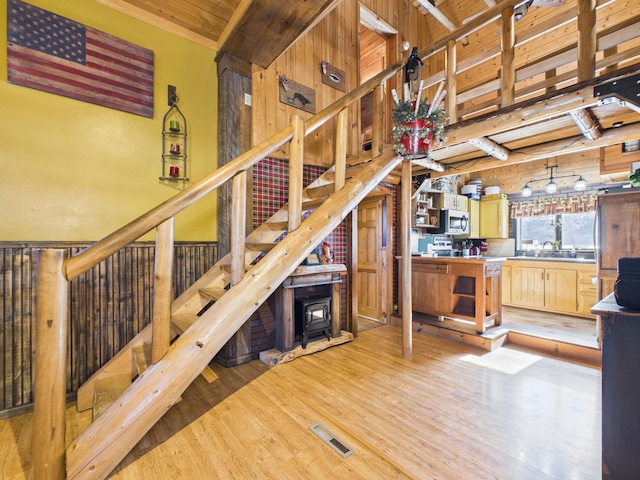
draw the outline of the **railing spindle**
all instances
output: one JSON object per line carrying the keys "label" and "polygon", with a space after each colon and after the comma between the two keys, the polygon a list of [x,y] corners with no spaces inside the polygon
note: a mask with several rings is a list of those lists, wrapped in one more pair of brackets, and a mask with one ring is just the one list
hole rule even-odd
{"label": "railing spindle", "polygon": [[373,110],[372,133],[372,153],[373,157],[380,155],[383,149],[384,143],[384,83],[380,83],[373,91]]}
{"label": "railing spindle", "polygon": [[291,125],[293,128],[293,136],[290,143],[289,178],[288,205],[288,231],[290,232],[298,228],[301,222],[302,210],[303,174],[305,125],[304,119],[301,116],[295,115],[291,117]]}
{"label": "railing spindle", "polygon": [[334,181],[335,191],[339,190],[344,186],[346,177],[346,160],[348,137],[348,110],[346,107],[338,114],[336,122],[335,147],[335,158],[334,162],[335,166],[335,177]]}
{"label": "railing spindle", "polygon": [[247,171],[242,171],[233,177],[232,182],[232,208],[231,219],[232,223],[231,228],[231,256],[230,260],[231,266],[231,275],[230,284],[234,285],[240,282],[244,276],[245,272],[245,247],[246,225],[247,179]]}
{"label": "railing spindle", "polygon": [[172,287],[174,244],[174,216],[157,226],[156,233],[155,264],[153,306],[152,341],[152,363],[159,361],[169,349],[171,337],[171,309],[173,292]]}

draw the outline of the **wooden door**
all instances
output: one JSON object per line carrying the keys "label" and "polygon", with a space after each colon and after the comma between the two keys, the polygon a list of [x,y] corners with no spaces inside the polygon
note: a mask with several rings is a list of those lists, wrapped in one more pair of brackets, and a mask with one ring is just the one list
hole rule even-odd
{"label": "wooden door", "polygon": [[390,215],[388,208],[391,204],[391,196],[384,196],[369,200],[365,199],[359,206],[358,215],[358,315],[375,319],[386,323],[391,313],[392,244],[391,240]]}

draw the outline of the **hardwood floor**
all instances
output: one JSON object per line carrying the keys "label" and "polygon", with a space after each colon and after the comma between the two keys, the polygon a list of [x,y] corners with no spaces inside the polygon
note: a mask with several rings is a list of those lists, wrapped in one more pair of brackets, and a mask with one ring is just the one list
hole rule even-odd
{"label": "hardwood floor", "polygon": [[[330,478],[373,479],[408,478],[450,480],[514,479],[521,480],[600,479],[601,418],[599,369],[506,347],[489,353],[463,344],[424,335],[414,335],[414,356],[408,360],[401,356],[401,330],[390,325],[364,331],[352,342],[270,368],[258,361],[227,369],[213,366],[220,378],[209,385],[199,377],[182,398],[142,440],[110,476],[114,479],[326,479]],[[3,480],[29,479],[31,464],[32,413],[0,421],[0,453]],[[318,421],[357,451],[344,460],[308,428]],[[74,407],[68,409],[68,428],[74,435],[89,419],[90,413],[77,414]]]}

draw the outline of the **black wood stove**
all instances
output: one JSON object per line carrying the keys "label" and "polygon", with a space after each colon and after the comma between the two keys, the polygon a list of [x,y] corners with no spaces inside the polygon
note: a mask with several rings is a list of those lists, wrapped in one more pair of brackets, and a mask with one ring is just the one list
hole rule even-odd
{"label": "black wood stove", "polygon": [[331,334],[331,297],[321,297],[323,298],[301,299],[295,300],[295,310],[296,336],[300,337],[302,347],[306,348],[309,339],[324,334],[329,341]]}

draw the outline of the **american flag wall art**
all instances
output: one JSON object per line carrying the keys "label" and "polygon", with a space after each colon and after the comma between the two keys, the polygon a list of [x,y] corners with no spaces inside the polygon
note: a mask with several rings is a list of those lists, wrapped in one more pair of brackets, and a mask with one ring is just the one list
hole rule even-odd
{"label": "american flag wall art", "polygon": [[148,117],[153,119],[154,69],[154,52],[19,0],[8,0],[7,57],[8,82]]}

